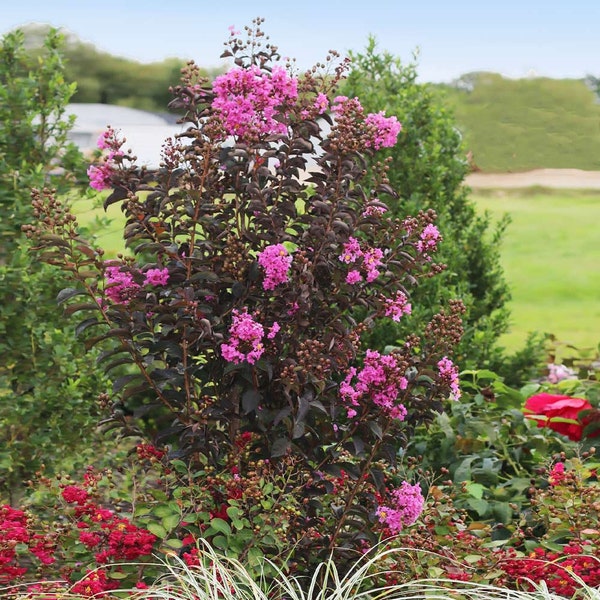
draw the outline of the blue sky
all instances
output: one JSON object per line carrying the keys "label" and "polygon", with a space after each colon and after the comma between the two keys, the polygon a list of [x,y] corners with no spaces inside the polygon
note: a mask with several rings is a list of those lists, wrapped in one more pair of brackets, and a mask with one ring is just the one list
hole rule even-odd
{"label": "blue sky", "polygon": [[295,57],[300,67],[305,68],[324,58],[331,47],[344,55],[348,50],[361,51],[372,33],[376,38],[380,49],[389,51],[407,62],[419,47],[418,72],[422,81],[449,81],[465,73],[483,70],[494,71],[510,77],[540,76],[581,78],[588,74],[600,75],[600,0],[409,0],[307,0],[275,2],[263,0],[94,0],[16,0],[3,6],[0,12],[0,34],[29,22],[41,22],[65,28],[109,53],[146,62],[160,60],[172,56],[195,60],[199,65],[210,67],[222,64],[219,58],[230,24],[240,30],[258,15],[265,18],[264,30],[285,55]]}

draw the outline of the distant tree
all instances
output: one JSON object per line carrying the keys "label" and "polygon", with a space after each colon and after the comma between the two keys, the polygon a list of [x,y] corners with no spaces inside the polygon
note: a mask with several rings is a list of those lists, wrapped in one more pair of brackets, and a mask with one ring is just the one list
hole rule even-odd
{"label": "distant tree", "polygon": [[[72,102],[113,104],[151,111],[165,111],[172,97],[169,91],[170,87],[178,84],[186,60],[182,58],[169,58],[160,62],[144,63],[120,57],[98,50],[94,45],[83,42],[72,34],[66,34],[62,53],[65,61],[64,76],[68,82],[76,83],[77,87],[72,97]],[[25,27],[25,46],[34,56],[42,51],[44,35],[49,31],[47,27],[34,25]],[[223,70],[217,69],[201,69],[203,75],[212,78]]]}

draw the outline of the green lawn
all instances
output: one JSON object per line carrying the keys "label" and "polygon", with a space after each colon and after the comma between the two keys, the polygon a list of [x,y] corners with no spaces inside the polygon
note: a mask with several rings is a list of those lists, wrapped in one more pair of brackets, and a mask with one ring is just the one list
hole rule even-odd
{"label": "green lawn", "polygon": [[102,207],[102,202],[107,194],[96,194],[96,196],[87,198],[83,197],[71,202],[71,210],[77,217],[79,224],[94,236],[96,244],[105,250],[107,258],[114,257],[120,252],[125,252],[123,236],[123,230],[125,222],[124,216],[120,209],[120,203],[114,204],[108,208],[106,213]]}
{"label": "green lawn", "polygon": [[534,188],[530,190],[482,192],[473,193],[473,198],[479,209],[489,211],[497,217],[509,212],[512,219],[501,252],[504,269],[512,290],[512,329],[502,340],[508,348],[520,347],[528,332],[537,331],[555,334],[560,342],[572,344],[579,348],[596,347],[600,340],[600,192],[544,190]]}

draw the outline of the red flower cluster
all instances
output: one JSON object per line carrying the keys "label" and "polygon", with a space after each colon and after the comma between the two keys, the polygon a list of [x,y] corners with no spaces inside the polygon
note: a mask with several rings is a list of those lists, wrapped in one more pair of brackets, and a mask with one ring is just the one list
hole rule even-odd
{"label": "red flower cluster", "polygon": [[133,524],[127,519],[117,517],[112,511],[102,508],[89,499],[89,494],[84,490],[75,486],[66,486],[61,493],[66,502],[76,504],[75,513],[80,519],[76,524],[80,530],[79,539],[89,550],[98,549],[94,556],[97,563],[104,564],[120,560],[134,560],[151,554],[156,538],[152,533]]}
{"label": "red flower cluster", "polygon": [[113,580],[111,581],[104,570],[97,569],[92,571],[88,570],[83,578],[73,585],[70,592],[74,594],[79,594],[85,597],[100,597],[105,596],[108,591],[115,589],[119,587],[118,581]]}
{"label": "red flower cluster", "polygon": [[563,549],[562,553],[552,552],[540,547],[536,548],[527,558],[517,558],[500,563],[501,567],[509,577],[511,581],[530,591],[534,591],[534,584],[544,581],[550,590],[560,595],[571,598],[580,587],[576,577],[592,588],[600,585],[600,551],[593,556],[580,544],[576,542],[570,542]]}
{"label": "red flower cluster", "polygon": [[526,413],[524,417],[536,420],[540,428],[547,427],[561,434],[566,435],[571,441],[580,441],[585,423],[578,419],[579,413],[592,408],[591,404],[585,399],[546,393],[541,393],[531,397],[526,401],[524,409]]}
{"label": "red flower cluster", "polygon": [[26,545],[30,553],[37,557],[44,565],[51,564],[55,561],[54,555],[55,547],[53,543],[44,536],[39,534],[32,535],[29,530],[27,516],[23,511],[15,509],[8,505],[2,505],[0,509],[0,584],[10,583],[26,574],[28,568],[19,566],[17,559],[17,545],[22,544]]}
{"label": "red flower cluster", "polygon": [[16,566],[16,555],[15,546],[19,543],[29,543],[29,533],[27,529],[27,516],[21,511],[14,509],[8,505],[5,505],[0,508],[0,530],[2,534],[0,538],[0,583],[6,583],[25,574],[28,569]]}

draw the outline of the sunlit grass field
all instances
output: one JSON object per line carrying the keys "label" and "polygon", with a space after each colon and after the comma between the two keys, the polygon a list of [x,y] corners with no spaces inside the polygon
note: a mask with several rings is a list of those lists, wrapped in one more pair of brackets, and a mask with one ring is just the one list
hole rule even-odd
{"label": "sunlit grass field", "polygon": [[[480,210],[488,210],[498,219],[507,212],[512,217],[501,251],[502,262],[513,294],[511,305],[512,320],[510,333],[503,337],[502,342],[508,349],[516,349],[522,346],[529,332],[536,331],[554,334],[560,342],[582,348],[596,347],[600,341],[600,192],[552,190],[533,188],[526,190],[478,191],[471,196]],[[118,204],[110,207],[106,216],[99,201],[86,200],[75,201],[73,208],[81,224],[96,236],[97,244],[107,250],[108,257],[124,250],[122,232],[124,220]]]}
{"label": "sunlit grass field", "polygon": [[600,191],[572,191],[532,188],[527,190],[476,192],[471,196],[480,210],[488,210],[497,218],[506,213],[511,214],[512,222],[507,231],[501,253],[502,262],[513,294],[511,331],[502,340],[508,348],[520,347],[530,330],[554,334],[559,342],[571,344],[579,348],[597,347],[600,337]]}

